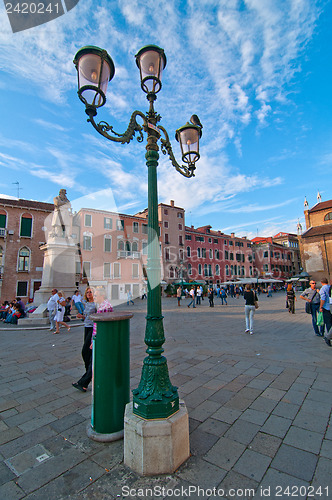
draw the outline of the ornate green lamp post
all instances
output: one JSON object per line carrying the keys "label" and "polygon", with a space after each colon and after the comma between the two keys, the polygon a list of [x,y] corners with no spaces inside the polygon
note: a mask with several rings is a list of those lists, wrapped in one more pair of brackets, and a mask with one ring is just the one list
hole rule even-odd
{"label": "ornate green lamp post", "polygon": [[[183,161],[186,165],[179,165],[174,156],[167,132],[159,123],[161,117],[154,111],[154,102],[162,86],[161,82],[162,72],[167,64],[164,50],[154,45],[142,47],[135,57],[140,72],[141,88],[146,93],[149,104],[149,112],[134,111],[131,116],[127,130],[122,134],[116,133],[106,121],[96,122],[97,109],[105,104],[107,85],[115,73],[114,63],[106,51],[96,47],[88,46],[79,50],[75,56],[74,63],[78,72],[78,94],[86,109],[88,120],[99,133],[108,139],[122,144],[129,143],[137,133],[138,143],[143,141],[143,132],[147,133],[146,160],[148,171],[148,257],[147,261],[148,293],[145,340],[148,356],[144,359],[141,378],[138,388],[133,391],[133,413],[146,419],[166,418],[179,410],[179,399],[176,387],[170,382],[166,357],[162,356],[165,339],[164,334],[160,284],[161,274],[159,240],[157,181],[157,170],[159,155],[158,142],[160,138],[162,154],[168,154],[172,164],[182,175],[189,178],[194,176],[195,164],[199,157],[199,140],[202,134],[202,127],[197,115],[193,115],[188,123],[177,130],[175,136],[181,147]],[[142,126],[137,120],[142,119]]]}

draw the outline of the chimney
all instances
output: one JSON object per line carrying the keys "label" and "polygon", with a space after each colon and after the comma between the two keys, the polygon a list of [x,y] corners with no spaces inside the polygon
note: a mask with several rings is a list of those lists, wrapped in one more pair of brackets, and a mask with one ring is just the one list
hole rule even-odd
{"label": "chimney", "polygon": [[170,200],[170,203],[171,207],[174,207],[174,200]]}
{"label": "chimney", "polygon": [[234,238],[235,237],[235,233],[233,231],[231,234],[231,238]]}

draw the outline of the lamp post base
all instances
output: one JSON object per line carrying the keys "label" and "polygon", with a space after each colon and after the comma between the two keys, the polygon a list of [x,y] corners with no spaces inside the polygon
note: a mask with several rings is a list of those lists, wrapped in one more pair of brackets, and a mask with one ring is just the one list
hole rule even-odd
{"label": "lamp post base", "polygon": [[131,402],[126,405],[124,421],[124,463],[134,471],[143,476],[150,476],[162,474],[173,473],[190,456],[189,441],[189,422],[188,413],[184,402],[180,400],[179,411],[167,419],[145,420],[137,416],[133,412],[133,406]]}

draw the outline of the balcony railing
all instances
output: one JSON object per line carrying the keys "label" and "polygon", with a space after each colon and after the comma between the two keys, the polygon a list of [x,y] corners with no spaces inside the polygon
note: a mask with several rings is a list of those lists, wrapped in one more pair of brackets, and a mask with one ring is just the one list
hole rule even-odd
{"label": "balcony railing", "polygon": [[136,259],[140,259],[140,252],[135,252],[137,251],[131,252],[133,251],[122,251],[118,250],[117,253],[117,258],[127,258]]}

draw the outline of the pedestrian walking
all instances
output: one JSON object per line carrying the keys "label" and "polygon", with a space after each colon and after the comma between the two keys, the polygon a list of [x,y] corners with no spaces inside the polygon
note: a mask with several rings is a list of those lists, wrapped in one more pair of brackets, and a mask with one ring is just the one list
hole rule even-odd
{"label": "pedestrian walking", "polygon": [[193,308],[197,307],[195,305],[195,291],[194,287],[192,287],[189,293],[189,294],[191,298],[191,300],[189,304],[188,305],[188,309],[192,304]]}
{"label": "pedestrian walking", "polygon": [[302,299],[306,301],[306,311],[308,307],[311,315],[313,328],[316,336],[324,336],[324,325],[319,327],[317,325],[317,317],[320,307],[320,297],[319,290],[316,286],[316,282],[312,279],[310,282],[310,287],[304,290],[300,297]]}
{"label": "pedestrian walking", "polygon": [[180,285],[177,289],[177,296],[178,306],[182,305],[181,304],[182,289]]}
{"label": "pedestrian walking", "polygon": [[59,327],[61,325],[66,327],[68,332],[70,331],[70,326],[69,326],[63,321],[64,317],[66,302],[65,297],[64,299],[64,294],[62,291],[58,291],[57,310],[55,315],[56,329],[53,333],[56,334],[60,334]]}
{"label": "pedestrian walking", "polygon": [[243,296],[245,301],[245,324],[246,326],[245,333],[253,334],[254,318],[255,309],[258,307],[258,300],[256,292],[252,289],[250,284],[247,284]]}
{"label": "pedestrian walking", "polygon": [[50,331],[54,330],[56,326],[55,321],[56,308],[59,297],[57,293],[57,289],[53,288],[51,292],[51,296],[48,301],[47,303],[47,307],[49,314],[50,327]]}
{"label": "pedestrian walking", "polygon": [[291,283],[289,283],[287,287],[287,300],[289,313],[295,314],[295,301],[297,300],[294,292],[293,287]]}
{"label": "pedestrian walking", "polygon": [[220,292],[221,304],[223,305],[225,301],[225,305],[227,305],[227,294],[225,289],[223,287]]}
{"label": "pedestrian walking", "polygon": [[93,322],[90,315],[96,312],[96,305],[94,301],[93,292],[91,288],[87,287],[84,294],[85,306],[84,314],[78,313],[76,318],[84,319],[84,340],[81,354],[84,362],[85,368],[85,373],[78,382],[71,384],[76,388],[82,392],[86,392],[88,385],[91,381],[89,368],[92,358],[92,354],[91,345],[93,329]]}
{"label": "pedestrian walking", "polygon": [[127,295],[127,304],[128,306],[130,301],[134,306],[134,304],[133,298],[131,290],[128,290]]}
{"label": "pedestrian walking", "polygon": [[323,278],[321,281],[322,287],[319,292],[320,296],[320,310],[323,314],[324,324],[326,328],[327,332],[324,337],[326,344],[331,347],[332,332],[331,328],[332,324],[332,316],[330,310],[330,294],[331,290],[327,279]]}
{"label": "pedestrian walking", "polygon": [[267,297],[272,297],[272,286],[270,285],[269,284],[268,289]]}
{"label": "pedestrian walking", "polygon": [[211,285],[208,289],[208,293],[209,305],[210,307],[214,307],[214,291],[212,286]]}

